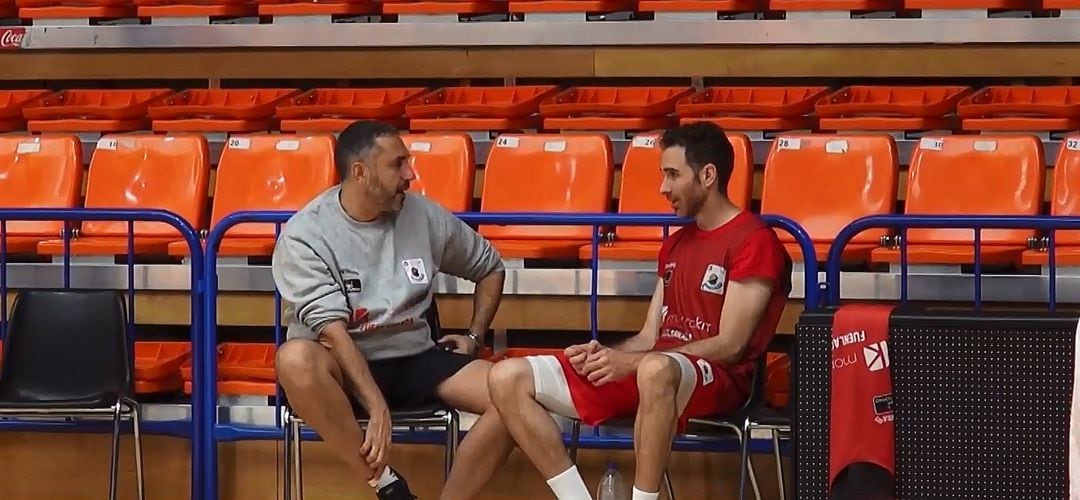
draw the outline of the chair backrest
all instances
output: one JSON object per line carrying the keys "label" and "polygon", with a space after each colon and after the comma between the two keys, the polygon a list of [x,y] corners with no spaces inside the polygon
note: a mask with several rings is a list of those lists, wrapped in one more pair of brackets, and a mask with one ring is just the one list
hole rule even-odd
{"label": "chair backrest", "polygon": [[[559,212],[592,213],[606,212],[610,203],[614,171],[611,142],[607,135],[595,134],[552,135],[545,134],[525,135],[507,134],[498,137],[491,149],[485,166],[481,212]],[[493,239],[533,239],[586,240],[591,238],[591,226],[480,226],[480,234]]]}
{"label": "chair backrest", "polygon": [[[649,133],[636,136],[631,142],[622,165],[618,213],[656,213],[669,214],[673,212],[670,202],[659,191],[663,178],[660,166],[661,151],[658,133]],[[754,164],[750,141],[745,135],[728,133],[728,137],[734,149],[734,167],[727,188],[727,196],[739,208],[749,208],[752,196]],[[616,237],[621,240],[658,241],[663,238],[663,228],[644,226],[621,226],[616,228]],[[670,228],[670,232],[676,232],[678,228]]]}
{"label": "chair backrest", "polygon": [[[1033,136],[1016,136],[960,135],[922,138],[913,155],[909,172],[905,210],[906,214],[951,215],[1034,215],[1039,213],[1043,199],[1046,168],[1041,140]],[[974,241],[974,231],[967,229],[913,229],[908,231],[908,241],[912,243],[961,243]],[[981,231],[982,243],[1024,245],[1034,231],[1023,229],[996,229]]]}
{"label": "chair backrest", "polygon": [[452,212],[469,211],[472,206],[476,165],[472,140],[468,134],[447,133],[445,134],[403,134],[402,138],[411,153],[416,179],[410,184],[410,192],[418,193],[430,198]]}
{"label": "chair backrest", "polygon": [[3,342],[3,362],[0,368],[0,399],[22,401],[99,400],[103,397],[117,397],[131,394],[133,362],[129,349],[125,306],[118,292],[103,290],[36,290],[20,290],[14,302],[6,337]]}
{"label": "chair backrest", "polygon": [[[72,208],[78,206],[81,195],[83,172],[81,145],[79,139],[74,135],[40,136],[13,135],[0,137],[0,208]],[[6,226],[8,236],[26,236],[59,237],[64,223],[60,221],[9,221]]]}
{"label": "chair backrest", "polygon": [[[99,140],[89,166],[85,204],[86,208],[161,209],[175,213],[197,228],[202,227],[207,197],[210,162],[207,141],[203,135],[170,135],[133,134],[106,136]],[[127,236],[127,222],[93,221],[82,224],[82,235],[87,236]],[[135,222],[134,229],[137,236],[178,236],[180,232],[165,223],[151,222]]]}
{"label": "chair backrest", "polygon": [[[333,158],[335,140],[332,135],[260,135],[230,137],[221,155],[215,180],[211,227],[230,214],[240,211],[267,210],[298,210],[318,195],[335,184],[338,179]],[[275,237],[275,225],[268,223],[242,223],[229,229],[226,234],[231,237]]]}
{"label": "chair backrest", "polygon": [[[1053,171],[1051,203],[1051,214],[1058,216],[1080,216],[1080,135],[1073,135],[1066,138],[1059,151],[1057,161]],[[1080,231],[1058,231],[1055,240],[1055,244],[1064,244],[1075,245],[1080,244]]]}
{"label": "chair backrest", "polygon": [[[800,224],[815,242],[824,243],[832,241],[841,229],[862,216],[892,213],[896,199],[899,165],[895,141],[888,135],[783,135],[773,142],[765,167],[761,206],[761,213],[786,216]],[[852,242],[877,242],[886,233],[885,229],[874,229],[858,234]],[[778,237],[785,242],[793,242],[795,238],[785,231],[777,230]]]}

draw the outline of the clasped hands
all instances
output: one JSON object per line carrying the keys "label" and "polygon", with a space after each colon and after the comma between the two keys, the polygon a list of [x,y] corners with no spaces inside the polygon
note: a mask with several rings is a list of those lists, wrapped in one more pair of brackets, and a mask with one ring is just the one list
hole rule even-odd
{"label": "clasped hands", "polygon": [[618,381],[635,372],[641,354],[628,352],[610,348],[594,340],[586,344],[575,345],[565,348],[564,353],[577,373],[584,376],[596,387],[610,382]]}

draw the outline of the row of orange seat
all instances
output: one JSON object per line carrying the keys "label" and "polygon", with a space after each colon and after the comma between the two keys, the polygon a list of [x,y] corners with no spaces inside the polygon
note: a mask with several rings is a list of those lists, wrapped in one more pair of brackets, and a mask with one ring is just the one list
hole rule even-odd
{"label": "row of orange seat", "polygon": [[[263,134],[232,136],[221,155],[214,184],[210,217],[205,217],[212,163],[204,135],[121,134],[102,137],[86,171],[85,208],[158,208],[177,213],[197,228],[210,228],[226,215],[241,210],[295,210],[335,183],[332,134]],[[609,137],[601,134],[504,134],[490,149],[482,177],[477,175],[472,141],[467,134],[406,134],[418,177],[410,189],[425,194],[455,212],[470,210],[475,190],[480,192],[481,212],[608,212],[611,204],[616,169]],[[839,229],[858,217],[895,211],[899,174],[896,143],[887,135],[806,135],[785,135],[775,140],[765,166],[760,211],[792,217],[810,233],[822,258]],[[906,178],[905,212],[911,214],[977,214],[1032,215],[1041,213],[1047,169],[1041,140],[1033,136],[981,136],[928,137],[919,141]],[[83,173],[80,144],[76,136],[8,136],[0,136],[0,207],[79,207]],[[480,232],[493,240],[505,258],[591,259],[591,227],[481,226]],[[622,165],[617,199],[619,213],[671,213],[670,203],[660,193],[659,149],[655,133],[634,137]],[[971,230],[919,230],[908,232],[910,263],[973,263]],[[1080,135],[1066,139],[1054,168],[1051,215],[1080,215]],[[982,259],[987,264],[1039,264],[1046,261],[1045,252],[1027,247],[1032,230],[989,230],[983,232]],[[654,260],[662,238],[661,227],[618,227],[599,250],[600,259]],[[28,252],[56,256],[64,251],[60,223],[8,222],[7,253]],[[127,253],[127,223],[84,222],[69,248],[74,255],[123,255]],[[225,256],[267,256],[273,251],[275,227],[267,224],[244,224],[231,229],[220,251]],[[184,256],[188,250],[172,228],[156,223],[135,223],[135,253]],[[735,170],[727,190],[739,206],[749,207],[755,178],[750,143],[744,135],[731,134],[736,154]],[[884,231],[869,231],[856,238],[844,254],[851,262],[899,262],[898,251],[880,244]],[[1061,264],[1080,264],[1080,235],[1064,231],[1057,239]],[[791,239],[782,235],[796,259],[802,259]]]}
{"label": "row of orange seat", "polygon": [[425,0],[393,0],[378,2],[371,0],[339,0],[328,2],[315,2],[296,0],[12,0],[0,4],[0,17],[20,17],[30,19],[163,17],[217,17],[331,15],[481,15],[515,13],[530,14],[544,13],[679,12],[712,12],[730,14],[761,12],[872,11],[906,11],[966,9],[1035,11],[1080,8],[1078,0],[965,0],[961,2],[949,0],[477,0],[455,1]]}
{"label": "row of orange seat", "polygon": [[193,89],[177,92],[166,89],[85,90],[77,89],[52,92],[41,90],[0,91],[0,131],[63,132],[126,132],[152,130],[162,132],[223,132],[238,133],[277,130],[289,132],[337,132],[357,119],[379,119],[413,131],[468,131],[587,130],[644,131],[669,127],[678,122],[709,120],[729,130],[780,131],[805,130],[851,131],[1031,131],[1054,132],[1080,129],[1080,86],[996,86],[981,88],[962,86],[849,86],[834,90],[827,87],[710,87],[699,90],[688,87],[574,87],[563,89],[553,85],[540,86],[413,88],[327,88],[304,91],[292,88],[236,89]]}

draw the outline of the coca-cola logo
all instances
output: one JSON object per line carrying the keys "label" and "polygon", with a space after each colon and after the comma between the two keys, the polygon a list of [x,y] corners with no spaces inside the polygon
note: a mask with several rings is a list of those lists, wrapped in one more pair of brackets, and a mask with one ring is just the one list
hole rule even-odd
{"label": "coca-cola logo", "polygon": [[21,27],[16,27],[12,28],[0,28],[0,49],[16,49],[21,48],[25,35],[25,28]]}

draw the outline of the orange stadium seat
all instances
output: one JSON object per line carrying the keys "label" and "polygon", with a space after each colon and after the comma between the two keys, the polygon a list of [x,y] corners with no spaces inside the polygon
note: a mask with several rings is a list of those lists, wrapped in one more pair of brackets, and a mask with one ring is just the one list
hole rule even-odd
{"label": "orange stadium seat", "polygon": [[[1080,215],[1080,135],[1075,134],[1068,137],[1063,141],[1053,173],[1050,215],[1074,217]],[[1065,266],[1080,266],[1080,230],[1062,230],[1055,234],[1055,264]],[[1024,251],[1021,262],[1025,265],[1048,265],[1049,261],[1047,248]]]}
{"label": "orange stadium seat", "polygon": [[[762,213],[786,216],[796,221],[809,233],[820,261],[824,261],[836,234],[852,221],[863,216],[892,213],[896,198],[899,164],[896,144],[889,135],[808,135],[782,135],[773,143],[765,168],[761,205]],[[887,232],[883,229],[875,229],[857,235],[844,249],[844,262],[865,262]],[[802,251],[792,236],[779,229],[777,233],[794,260],[802,261]]]}
{"label": "orange stadium seat", "polygon": [[988,87],[968,96],[958,103],[957,111],[962,120],[962,129],[970,131],[1018,131],[1041,132],[1071,131],[1080,128],[1080,86],[999,86]]}
{"label": "orange stadium seat", "polygon": [[[172,135],[131,134],[127,135],[109,135],[99,140],[88,169],[85,208],[163,209],[175,213],[196,228],[201,227],[206,204],[210,164],[207,141],[202,135]],[[81,224],[80,236],[71,241],[70,250],[72,255],[126,255],[128,251],[128,223],[120,221],[88,221]],[[134,254],[163,255],[167,253],[168,244],[179,239],[178,230],[166,224],[157,222],[134,222]],[[37,251],[41,255],[62,255],[65,249],[62,238],[39,243]]]}
{"label": "orange stadium seat", "polygon": [[819,100],[815,105],[815,112],[819,118],[818,130],[853,131],[909,131],[954,130],[960,126],[955,112],[959,101],[971,93],[971,88],[960,86],[849,86],[841,89]]}
{"label": "orange stadium seat", "polygon": [[410,184],[410,191],[422,194],[439,203],[451,212],[462,212],[471,210],[474,192],[474,183],[476,167],[472,141],[470,135],[458,133],[436,134],[404,134],[402,138],[412,154],[416,179]]}
{"label": "orange stadium seat", "polygon": [[[913,154],[908,178],[905,213],[924,215],[1037,215],[1043,199],[1046,170],[1042,142],[1034,136],[1014,136],[952,136],[923,138]],[[909,263],[951,265],[974,263],[974,231],[967,229],[911,229],[907,233]],[[1005,265],[1017,263],[1034,231],[1021,229],[996,229],[981,231],[981,262],[990,265]],[[876,248],[870,257],[874,262],[900,263],[900,252],[898,248]]]}
{"label": "orange stadium seat", "polygon": [[[662,177],[660,166],[661,149],[659,143],[659,133],[637,135],[632,141],[622,165],[618,213],[633,213],[672,214],[671,203],[660,192]],[[647,261],[656,259],[663,239],[663,228],[658,226],[618,226],[614,232],[615,241],[599,245],[598,256],[601,260],[616,260]],[[734,168],[727,187],[727,195],[739,207],[749,209],[752,196],[754,163],[750,140],[742,134],[728,134],[734,150]],[[583,260],[592,260],[591,243],[580,248],[579,257]],[[679,229],[669,227],[669,234]]]}
{"label": "orange stadium seat", "polygon": [[[81,144],[76,136],[39,136],[13,135],[0,137],[0,207],[11,208],[72,208],[78,206],[81,193],[83,172]],[[6,225],[6,249],[8,253],[34,253],[39,242],[60,237],[64,224],[59,221],[8,221]]]}
{"label": "orange stadium seat", "polygon": [[281,102],[299,93],[297,89],[262,88],[258,89],[190,89],[159,100],[148,107],[147,111],[152,121],[152,130],[160,132],[214,132],[247,133],[265,131],[274,127],[275,108]]}
{"label": "orange stadium seat", "polygon": [[[49,91],[40,90],[0,90],[0,133],[25,130],[26,124],[22,111],[28,101],[41,96],[46,95]],[[0,12],[2,12],[2,7],[0,7]]]}
{"label": "orange stadium seat", "polygon": [[44,95],[27,102],[23,109],[23,116],[28,120],[27,129],[33,132],[63,132],[110,133],[129,132],[147,130],[150,124],[147,114],[148,107],[155,101],[174,93],[168,89],[72,89]]}
{"label": "orange stadium seat", "polygon": [[566,131],[575,130],[618,130],[641,131],[665,128],[675,124],[676,118],[673,114],[680,99],[693,93],[693,89],[689,87],[572,87],[550,97],[541,103],[539,109],[545,129]]}
{"label": "orange stadium seat", "polygon": [[[333,161],[334,139],[332,135],[256,135],[231,137],[222,153],[216,172],[210,228],[215,227],[224,217],[239,211],[276,210],[298,210],[319,194],[337,183],[338,177]],[[271,255],[276,241],[276,229],[273,223],[242,223],[229,229],[219,248],[219,256],[251,257]],[[185,241],[177,241],[169,245],[169,254],[175,256],[188,256],[190,252]]]}
{"label": "orange stadium seat", "polygon": [[559,91],[558,87],[553,85],[535,86],[485,87],[452,87],[440,88],[406,105],[406,113],[410,120],[410,128],[414,131],[511,131],[518,132],[540,128],[541,118],[537,113],[541,102]]}
{"label": "orange stadium seat", "polygon": [[280,130],[290,132],[340,132],[353,122],[364,119],[381,120],[399,128],[408,128],[408,119],[404,116],[406,105],[421,96],[427,90],[421,86],[413,88],[331,88],[313,89],[280,101],[276,108],[276,115],[280,122]]}
{"label": "orange stadium seat", "polygon": [[[614,171],[611,142],[607,135],[595,134],[575,134],[571,135],[539,134],[533,135],[505,134],[498,137],[491,149],[485,167],[481,206],[481,212],[568,212],[591,213],[606,212],[611,199]],[[577,257],[581,245],[592,242],[591,226],[539,226],[517,225],[502,226],[482,225],[478,231],[491,240],[505,258],[521,258],[573,259]]]}
{"label": "orange stadium seat", "polygon": [[810,116],[817,101],[828,94],[829,87],[709,87],[679,100],[675,107],[681,124],[700,121],[709,121],[729,130],[758,131],[798,130],[814,127],[814,119]]}

